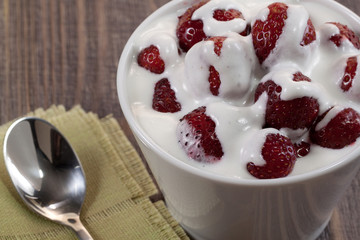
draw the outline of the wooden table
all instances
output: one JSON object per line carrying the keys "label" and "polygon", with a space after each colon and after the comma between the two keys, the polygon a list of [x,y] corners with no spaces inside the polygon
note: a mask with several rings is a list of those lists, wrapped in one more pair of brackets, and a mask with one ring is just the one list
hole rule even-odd
{"label": "wooden table", "polygon": [[[85,110],[95,112],[101,117],[112,113],[124,129],[132,142],[136,145],[134,139],[122,114],[118,101],[116,86],[116,73],[118,61],[123,48],[130,35],[139,23],[168,0],[0,0],[0,124],[4,123],[39,107],[47,108],[53,104],[63,104],[67,109],[79,103]],[[336,209],[329,225],[319,238],[323,240],[360,239],[360,172]],[[360,14],[360,7],[359,0],[337,0],[358,14]]]}

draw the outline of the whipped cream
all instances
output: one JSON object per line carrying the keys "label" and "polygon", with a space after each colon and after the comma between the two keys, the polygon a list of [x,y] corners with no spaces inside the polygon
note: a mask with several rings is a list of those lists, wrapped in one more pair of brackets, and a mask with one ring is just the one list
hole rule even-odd
{"label": "whipped cream", "polygon": [[[253,50],[251,35],[243,36],[238,34],[257,19],[266,19],[268,13],[267,6],[276,1],[212,0],[195,11],[192,17],[193,20],[201,19],[204,24],[204,32],[209,36],[226,36],[220,56],[214,53],[214,41],[203,41],[195,45],[186,53],[179,53],[175,31],[179,17],[191,4],[185,1],[182,8],[174,12],[170,12],[150,23],[144,32],[139,35],[133,45],[133,62],[130,66],[128,74],[128,90],[133,113],[140,125],[151,138],[167,152],[192,166],[223,175],[239,178],[255,178],[246,171],[246,163],[253,162],[260,165],[264,163],[260,149],[267,133],[274,133],[279,131],[274,129],[261,129],[264,123],[267,95],[263,93],[255,104],[254,102],[254,90],[260,82],[270,78],[283,87],[281,95],[282,99],[290,100],[298,97],[309,96],[318,99],[320,107],[320,114],[330,107],[335,105],[351,107],[360,112],[360,102],[351,100],[339,87],[338,82],[344,71],[347,56],[359,56],[360,52],[350,44],[345,44],[339,49],[326,39],[338,32],[337,28],[325,22],[341,22],[356,31],[352,20],[314,1],[284,0],[283,2],[289,5],[288,17],[282,35],[279,39],[279,47],[267,58],[261,67]],[[179,144],[176,135],[176,128],[182,116],[201,106],[206,106],[206,113],[216,122],[216,133],[223,147],[224,155],[220,161],[210,164],[201,163],[188,158],[186,154]],[[310,154],[297,160],[291,175],[298,175],[332,164],[356,149],[360,143],[359,139],[356,143],[339,150],[328,149],[312,144]],[[179,102],[183,105],[181,111],[174,113],[160,113],[152,109],[152,97],[155,83],[162,78],[168,78]],[[139,66],[136,61],[137,54],[148,45],[156,45],[165,64],[165,71],[161,74],[154,74]],[[215,21],[212,16],[213,9],[236,9],[242,12],[245,19],[236,19],[226,22]],[[211,64],[218,70],[222,83],[217,97],[210,93],[207,80],[209,75],[208,69]],[[293,43],[301,41],[309,16],[316,30],[317,40],[304,47]],[[299,82],[287,81],[295,71],[300,71],[310,78],[313,82]],[[327,118],[323,120],[323,125],[329,118],[335,114],[328,114]],[[339,110],[335,107],[333,113]],[[287,133],[287,128],[281,130]]]}

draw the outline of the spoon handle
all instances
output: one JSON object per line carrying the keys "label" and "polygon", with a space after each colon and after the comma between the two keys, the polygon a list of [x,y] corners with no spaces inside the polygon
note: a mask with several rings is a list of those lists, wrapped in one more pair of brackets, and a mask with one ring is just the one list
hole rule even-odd
{"label": "spoon handle", "polygon": [[93,239],[89,233],[83,225],[82,228],[83,229],[80,229],[76,230],[76,233],[79,239],[80,240],[93,240]]}
{"label": "spoon handle", "polygon": [[83,225],[80,220],[79,216],[74,216],[76,217],[68,218],[66,225],[67,225],[72,228],[75,232],[79,240],[93,240],[93,239],[87,230]]}

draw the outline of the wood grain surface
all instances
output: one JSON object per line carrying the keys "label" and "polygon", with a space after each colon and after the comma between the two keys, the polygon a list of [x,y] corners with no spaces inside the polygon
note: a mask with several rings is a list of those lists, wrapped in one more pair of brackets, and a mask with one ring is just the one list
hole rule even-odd
{"label": "wood grain surface", "polygon": [[[63,104],[67,109],[79,103],[87,111],[93,111],[101,117],[112,113],[119,122],[132,142],[136,145],[134,139],[122,114],[118,101],[116,86],[116,74],[118,61],[125,43],[133,31],[145,18],[159,7],[168,2],[168,0],[0,0],[0,124],[5,123],[30,111],[40,107],[47,108],[54,104]],[[360,175],[359,173],[344,197],[339,203],[328,226],[318,239],[325,240],[347,240],[360,239]],[[341,3],[360,15],[360,7],[359,0],[337,0]]]}

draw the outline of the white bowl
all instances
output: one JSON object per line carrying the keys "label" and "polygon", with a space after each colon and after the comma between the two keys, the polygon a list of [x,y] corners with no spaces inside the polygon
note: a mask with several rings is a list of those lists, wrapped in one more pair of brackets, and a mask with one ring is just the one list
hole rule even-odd
{"label": "white bowl", "polygon": [[[140,24],[128,41],[124,49],[119,62],[117,76],[117,85],[120,104],[125,117],[147,161],[164,196],[167,206],[172,214],[190,235],[197,239],[315,239],[325,228],[337,203],[360,168],[359,149],[347,155],[342,159],[328,166],[304,174],[269,180],[241,179],[219,175],[193,167],[174,157],[155,142],[141,126],[134,115],[129,98],[128,83],[128,72],[135,60],[137,53],[134,44],[139,36],[155,20],[166,14],[188,7],[195,1],[183,0],[173,0],[157,10]],[[335,11],[348,22],[355,31],[360,32],[360,18],[351,11],[333,0],[298,0],[303,3],[314,2]],[[314,9],[315,14],[320,10]]]}

